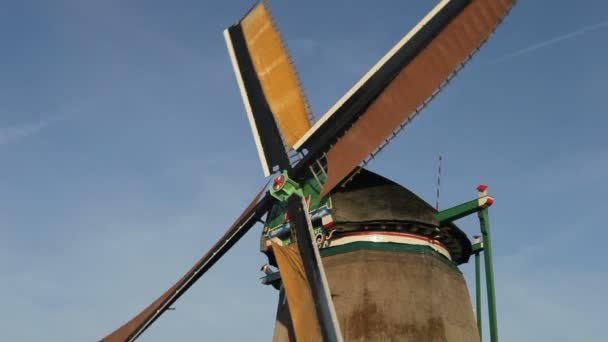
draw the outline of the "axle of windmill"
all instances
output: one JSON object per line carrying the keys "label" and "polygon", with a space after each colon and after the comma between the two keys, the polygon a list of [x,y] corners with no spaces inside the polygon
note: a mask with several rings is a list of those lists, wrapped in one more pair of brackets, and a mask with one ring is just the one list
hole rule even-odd
{"label": "axle of windmill", "polygon": [[[466,284],[458,265],[467,262],[473,251],[467,236],[451,221],[482,210],[494,201],[484,193],[470,204],[439,213],[430,205],[407,189],[373,172],[362,170],[352,181],[325,198],[318,198],[321,184],[313,177],[301,185],[308,209],[342,334],[345,341],[415,341],[452,342],[479,341],[479,333]],[[263,268],[267,274],[261,279],[263,284],[272,285],[279,290],[279,297],[273,342],[296,342],[297,330],[314,329],[314,314],[303,312],[302,298],[295,298],[294,308],[290,307],[291,296],[286,294],[281,280],[285,279],[290,291],[302,294],[306,289],[293,289],[306,284],[297,280],[304,277],[297,265],[285,261],[284,251],[277,251],[278,246],[289,246],[294,238],[284,205],[278,204],[271,209],[261,239],[261,250],[268,256],[269,264],[279,268],[278,272],[271,272],[267,264]],[[296,310],[297,319],[292,319]]]}

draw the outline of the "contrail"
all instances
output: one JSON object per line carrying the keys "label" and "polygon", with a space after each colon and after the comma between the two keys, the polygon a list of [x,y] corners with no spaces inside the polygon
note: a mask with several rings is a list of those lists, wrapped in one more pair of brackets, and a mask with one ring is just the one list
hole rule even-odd
{"label": "contrail", "polygon": [[20,123],[6,126],[0,126],[0,146],[27,138],[35,135],[49,126],[56,124],[58,122],[68,120],[83,112],[82,107],[83,105],[87,105],[91,102],[87,97],[83,100],[72,103],[60,112],[33,121]]}
{"label": "contrail", "polygon": [[48,126],[53,124],[58,121],[66,119],[71,115],[68,114],[61,114],[31,122],[23,123],[10,126],[0,126],[0,146],[5,144],[23,139],[37,134]]}
{"label": "contrail", "polygon": [[6,143],[24,138],[33,135],[37,133],[48,125],[51,122],[47,120],[42,120],[42,121],[11,126],[5,127],[0,127],[0,145],[6,144]]}
{"label": "contrail", "polygon": [[603,28],[608,26],[608,20],[599,23],[584,27],[573,32],[562,35],[540,43],[535,44],[525,48],[505,55],[494,60],[489,63],[493,64],[505,61],[522,55],[557,43],[583,34]]}

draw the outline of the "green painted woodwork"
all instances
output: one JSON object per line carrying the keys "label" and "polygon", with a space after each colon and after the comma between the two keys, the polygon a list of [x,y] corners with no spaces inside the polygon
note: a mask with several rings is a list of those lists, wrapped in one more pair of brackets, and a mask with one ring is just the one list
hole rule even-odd
{"label": "green painted woodwork", "polygon": [[491,342],[498,342],[498,336],[497,319],[493,267],[492,252],[489,217],[487,208],[478,212],[478,217],[479,217],[484,249],[484,258],[488,306],[488,311],[490,331],[490,338]]}
{"label": "green painted woodwork", "polygon": [[445,225],[443,224],[449,223],[464,217],[470,215],[483,209],[484,208],[479,206],[479,200],[475,199],[448,209],[441,211],[436,214],[436,218],[439,222],[440,225]]}
{"label": "green painted woodwork", "polygon": [[296,194],[300,197],[304,196],[302,191],[299,185],[293,180],[289,178],[287,171],[283,171],[280,176],[275,179],[275,181],[281,178],[283,183],[278,189],[275,189],[275,183],[271,184],[269,190],[270,194],[281,202],[285,202],[292,194]]}
{"label": "green painted woodwork", "polygon": [[436,217],[440,225],[454,221],[474,213],[478,214],[482,236],[482,242],[473,244],[473,253],[475,253],[476,283],[476,294],[477,316],[479,333],[481,340],[482,334],[481,286],[480,263],[480,253],[484,251],[484,259],[488,308],[489,323],[490,329],[490,338],[491,342],[498,342],[497,320],[494,279],[489,220],[488,209],[479,205],[479,198],[436,213]]}
{"label": "green painted woodwork", "polygon": [[[324,207],[328,209],[332,208],[330,196],[318,197],[322,187],[315,178],[311,177],[299,183],[299,190],[301,195],[306,199],[309,208],[309,212],[313,212]],[[285,224],[286,204],[282,201],[274,205],[268,216],[264,230],[264,234],[270,231],[281,228]],[[318,226],[313,227],[315,234],[322,233],[324,227]],[[290,244],[292,241],[291,235],[282,239],[283,244]],[[324,179],[324,175],[318,175],[318,179],[322,182]]]}
{"label": "green painted woodwork", "polygon": [[476,288],[475,286],[476,294],[476,307],[477,321],[478,329],[480,340],[480,342],[483,340],[482,335],[483,337],[482,330],[482,319],[481,296],[481,285],[480,262],[480,255],[479,250],[475,254],[475,280]]}
{"label": "green painted woodwork", "polygon": [[[310,212],[325,206],[331,207],[329,195],[319,199],[319,194],[321,190],[321,187],[314,178],[309,178],[301,183],[300,186],[302,197],[306,197]],[[282,200],[280,204],[275,205],[269,215],[266,225],[269,227],[275,227],[283,223],[284,215],[286,210]]]}

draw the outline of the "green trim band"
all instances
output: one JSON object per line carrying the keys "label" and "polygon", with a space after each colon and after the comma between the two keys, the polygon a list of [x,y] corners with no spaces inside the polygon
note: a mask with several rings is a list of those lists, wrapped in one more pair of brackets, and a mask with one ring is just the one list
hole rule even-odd
{"label": "green trim band", "polygon": [[432,249],[431,247],[423,245],[415,245],[385,242],[379,242],[359,241],[337,246],[324,248],[319,250],[321,256],[323,257],[346,253],[361,250],[377,250],[395,252],[406,252],[433,255],[453,270],[459,274],[462,274],[458,267],[451,261],[441,254]]}

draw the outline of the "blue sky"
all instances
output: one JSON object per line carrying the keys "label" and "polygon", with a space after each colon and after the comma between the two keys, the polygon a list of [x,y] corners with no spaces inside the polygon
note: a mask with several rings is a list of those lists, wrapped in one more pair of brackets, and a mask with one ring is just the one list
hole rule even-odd
{"label": "blue sky", "polygon": [[[103,336],[144,307],[176,280],[222,234],[264,181],[221,33],[250,7],[251,1],[70,0],[2,2],[0,15],[0,292],[4,309],[0,312],[0,335],[4,341],[90,341]],[[608,77],[608,6],[604,1],[522,0],[493,38],[439,97],[372,163],[370,168],[404,185],[434,204],[437,156],[444,154],[441,204],[443,208],[474,198],[476,184],[486,183],[497,200],[491,210],[501,338],[505,341],[595,341],[601,339],[608,277],[604,247],[608,164],[606,81]],[[311,1],[291,2],[274,0],[271,6],[298,69],[316,117],[320,117],[375,61],[434,5],[434,1]],[[272,333],[276,291],[258,284],[259,266],[266,261],[257,250],[258,226],[243,241],[144,335],[142,341],[194,340],[231,341],[269,341]],[[475,220],[463,220],[460,226],[470,234],[477,232]],[[472,275],[472,264],[462,266],[468,280]]]}

